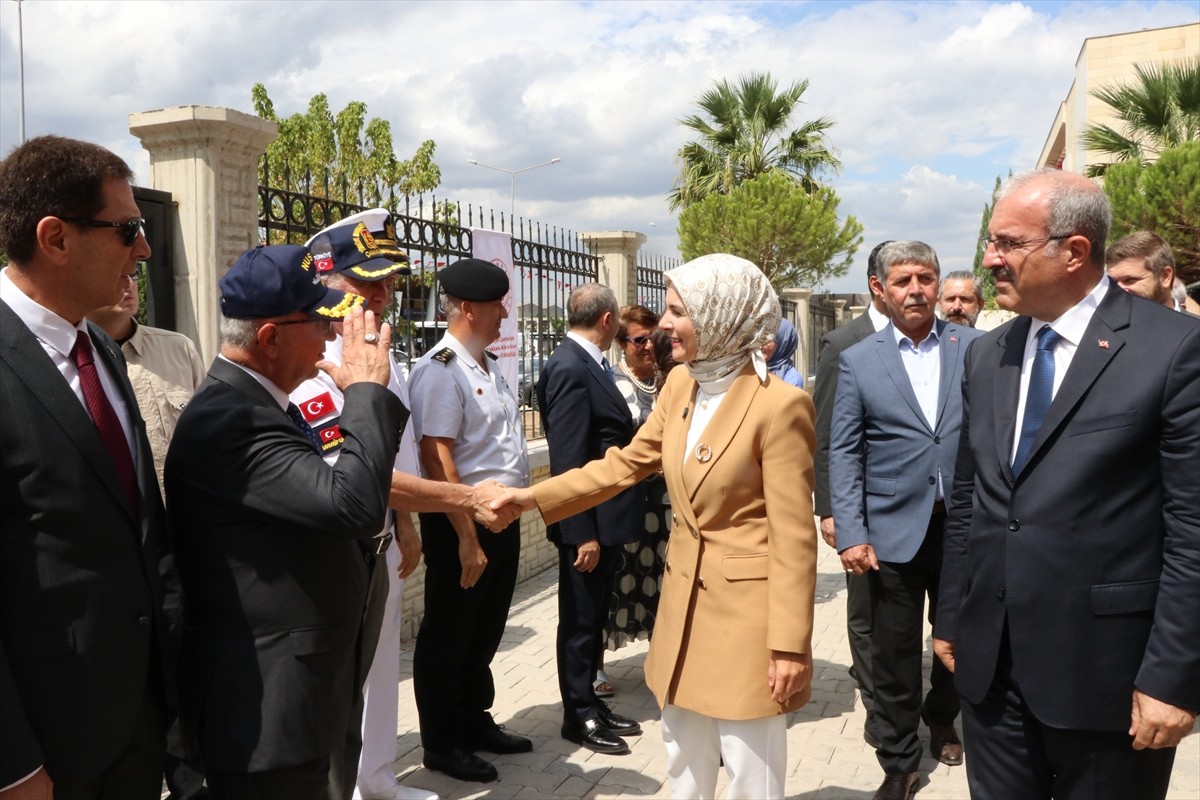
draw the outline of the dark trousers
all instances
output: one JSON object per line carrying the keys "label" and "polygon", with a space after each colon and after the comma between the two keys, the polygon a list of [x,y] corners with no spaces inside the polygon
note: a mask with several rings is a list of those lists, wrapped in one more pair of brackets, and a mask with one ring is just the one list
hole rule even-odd
{"label": "dark trousers", "polygon": [[157,800],[161,795],[167,726],[158,678],[153,678],[154,686],[147,686],[140,707],[129,709],[130,713],[139,715],[140,721],[122,755],[101,774],[79,778],[56,776],[52,764],[49,768],[50,776],[54,783],[54,800]]}
{"label": "dark trousers", "polygon": [[875,691],[875,718],[880,741],[877,757],[887,775],[917,772],[921,756],[921,743],[918,733],[922,706],[932,723],[950,725],[959,714],[959,700],[951,675],[937,658],[933,658],[930,680],[931,688],[922,705],[922,656],[924,648],[923,624],[925,598],[929,598],[928,619],[933,623],[940,573],[945,513],[936,512],[931,515],[923,543],[912,560],[906,563],[880,562],[878,571],[870,573],[874,624],[872,632],[872,673]]}
{"label": "dark trousers", "polygon": [[488,563],[478,582],[468,590],[460,587],[461,567],[458,555],[458,537],[445,514],[420,514],[421,534],[426,567],[424,593],[425,607],[414,650],[414,690],[419,719],[422,744],[426,751],[443,752],[465,747],[465,734],[483,724],[496,696],[490,664],[498,648],[506,624],[516,580],[520,546],[519,520],[497,534],[477,525],[477,534]]}
{"label": "dark trousers", "polygon": [[1152,800],[1166,797],[1176,748],[1134,751],[1127,731],[1085,731],[1056,729],[1041,724],[1028,708],[1012,675],[1012,659],[1006,626],[1000,649],[997,670],[987,695],[980,704],[963,703],[964,742],[970,750],[967,765],[968,783],[972,800],[1013,798],[1075,800]]}
{"label": "dark trousers", "polygon": [[291,767],[251,773],[209,770],[206,776],[213,800],[319,800],[327,789],[329,777],[329,761],[327,757]]}
{"label": "dark trousers", "polygon": [[208,800],[211,795],[204,783],[204,775],[185,755],[182,732],[178,717],[170,724],[167,734],[164,775],[169,791],[167,800]]}
{"label": "dark trousers", "polygon": [[874,685],[871,663],[871,637],[873,626],[871,591],[871,577],[865,574],[858,575],[848,572],[846,576],[847,596],[847,629],[851,660],[850,675],[859,689],[860,700],[866,713],[865,729],[878,739],[878,732],[874,717],[875,708]]}
{"label": "dark trousers", "polygon": [[590,572],[581,572],[573,566],[576,556],[576,546],[559,544],[558,622],[556,644],[558,679],[563,706],[564,723],[578,723],[598,716],[593,685],[595,672],[603,653],[605,624],[607,620],[615,570],[620,561],[619,546],[601,546],[597,566]]}
{"label": "dark trousers", "polygon": [[386,555],[371,555],[368,562],[369,580],[362,624],[357,643],[354,693],[345,736],[335,746],[329,760],[329,782],[326,794],[327,800],[351,800],[356,782],[362,743],[362,720],[364,705],[363,687],[377,648],[389,586],[387,571]]}

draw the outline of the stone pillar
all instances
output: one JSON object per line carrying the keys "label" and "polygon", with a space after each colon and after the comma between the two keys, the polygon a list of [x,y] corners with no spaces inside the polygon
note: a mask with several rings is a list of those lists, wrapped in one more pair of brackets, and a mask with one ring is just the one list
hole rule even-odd
{"label": "stone pillar", "polygon": [[847,301],[842,301],[843,305],[841,312],[841,320],[844,322],[848,322],[857,318],[866,312],[867,306],[850,306],[847,313],[844,307],[844,303]]}
{"label": "stone pillar", "polygon": [[783,289],[781,293],[784,300],[788,300],[795,304],[794,318],[790,319],[799,334],[799,342],[794,360],[794,365],[807,382],[809,376],[815,369],[815,364],[809,364],[809,355],[811,331],[810,299],[813,293],[811,288],[790,287]]}
{"label": "stone pillar", "polygon": [[192,105],[130,114],[128,127],[150,154],[151,188],[171,192],[178,216],[174,228],[174,263],[177,328],[196,342],[206,363],[215,356],[219,344],[218,281],[240,253],[258,244],[258,165],[266,147],[279,133],[276,123],[227,108]]}
{"label": "stone pillar", "polygon": [[[638,251],[647,238],[645,234],[632,231],[583,232],[580,237],[591,253],[601,257],[597,281],[612,289],[620,306],[637,303],[637,281],[636,268]],[[615,344],[607,356],[615,364],[620,355]]]}

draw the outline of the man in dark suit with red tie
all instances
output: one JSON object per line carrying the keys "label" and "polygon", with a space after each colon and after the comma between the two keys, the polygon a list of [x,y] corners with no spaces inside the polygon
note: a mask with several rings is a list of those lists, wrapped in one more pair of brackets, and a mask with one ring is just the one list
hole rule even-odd
{"label": "man in dark suit with red tie", "polygon": [[[641,734],[639,723],[614,713],[594,692],[593,679],[602,653],[604,629],[620,547],[641,538],[645,513],[645,491],[636,485],[592,509],[547,526],[548,536],[559,550],[559,618],[556,646],[559,683],[564,715],[562,731],[564,738],[595,752],[618,754],[630,752],[622,737]],[[551,474],[557,475],[602,457],[610,447],[623,447],[632,439],[635,429],[629,410],[614,381],[604,352],[610,347],[619,327],[619,309],[612,289],[597,283],[587,283],[573,290],[566,303],[570,330],[551,356],[541,374],[536,389],[547,439]]]}
{"label": "man in dark suit with red tie", "polygon": [[162,505],[146,433],[118,346],[84,318],[98,306],[115,304],[150,251],[130,185],[131,171],[120,158],[95,144],[44,135],[15,148],[0,165],[0,247],[10,259],[0,278],[0,516],[0,798],[157,798],[160,794],[166,726],[165,633],[161,564],[166,552]]}
{"label": "man in dark suit with red tie", "polygon": [[949,511],[934,646],[960,691],[972,797],[1069,798],[1162,798],[1166,795],[1176,746],[1191,729],[1200,705],[1200,502],[1194,471],[1200,460],[1200,322],[1120,290],[1104,273],[1105,244],[1111,217],[1105,193],[1094,182],[1056,169],[1014,177],[1001,191],[988,227],[984,265],[995,274],[999,306],[1022,315],[973,342],[965,358],[961,444]]}

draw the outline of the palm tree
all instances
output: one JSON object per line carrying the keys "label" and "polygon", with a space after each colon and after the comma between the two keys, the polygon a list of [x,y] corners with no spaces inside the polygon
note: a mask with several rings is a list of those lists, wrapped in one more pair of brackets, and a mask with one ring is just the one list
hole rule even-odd
{"label": "palm tree", "polygon": [[[1200,140],[1200,57],[1181,61],[1152,64],[1134,64],[1136,81],[1129,84],[1107,85],[1090,93],[1113,109],[1122,124],[1120,132],[1109,125],[1091,124],[1083,133],[1082,142],[1087,149],[1108,154],[1115,162],[1133,161],[1144,164],[1156,159],[1160,151],[1187,141]],[[1102,176],[1110,164],[1091,165],[1086,172],[1089,177]]]}
{"label": "palm tree", "polygon": [[787,131],[790,120],[809,84],[807,80],[795,82],[782,92],[777,92],[777,82],[767,73],[752,73],[740,77],[735,86],[723,79],[697,99],[697,103],[704,116],[692,115],[679,122],[699,135],[699,139],[682,146],[677,155],[681,168],[669,197],[671,210],[689,206],[714,192],[727,193],[744,181],[773,170],[783,170],[810,193],[822,187],[817,178],[825,170],[836,172],[841,166],[825,134],[836,123],[826,116],[805,123],[797,129]]}

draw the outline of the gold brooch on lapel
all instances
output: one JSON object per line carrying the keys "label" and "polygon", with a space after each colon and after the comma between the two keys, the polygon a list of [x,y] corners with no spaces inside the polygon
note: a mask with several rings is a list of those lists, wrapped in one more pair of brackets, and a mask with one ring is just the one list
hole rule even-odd
{"label": "gold brooch on lapel", "polygon": [[712,459],[712,449],[707,444],[701,443],[695,449],[694,453],[697,460],[701,463],[706,463]]}

